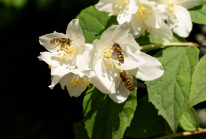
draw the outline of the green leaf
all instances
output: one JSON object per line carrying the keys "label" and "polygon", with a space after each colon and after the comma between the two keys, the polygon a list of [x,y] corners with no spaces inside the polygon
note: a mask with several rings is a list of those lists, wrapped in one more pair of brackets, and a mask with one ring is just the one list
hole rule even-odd
{"label": "green leaf", "polygon": [[75,139],[89,139],[89,137],[88,137],[86,129],[85,130],[84,120],[80,120],[82,121],[73,124],[74,133],[75,135]]}
{"label": "green leaf", "polygon": [[102,93],[97,89],[93,86],[86,92],[85,97],[83,103],[83,107],[84,117],[86,129],[90,138],[93,139],[121,139],[123,136],[125,129],[129,126],[134,114],[135,109],[137,104],[136,95],[136,89],[133,90],[125,102],[120,104],[116,103],[112,100],[111,100],[109,96]]}
{"label": "green leaf", "polygon": [[189,9],[190,14],[191,18],[194,23],[202,24],[206,24],[206,12],[205,14],[206,8],[206,0],[202,0],[198,5],[191,9]]}
{"label": "green leaf", "polygon": [[199,62],[195,68],[194,72],[192,76],[192,83],[190,95],[188,107],[189,108],[201,102],[206,100],[206,55],[202,57]]}
{"label": "green leaf", "polygon": [[157,111],[155,108],[152,104],[148,102],[148,97],[146,96],[139,100],[138,101],[138,105],[135,112],[134,117],[132,120],[130,127],[127,128],[124,135],[129,137],[138,138],[142,138],[149,137],[160,134],[165,133],[165,121],[160,115],[159,117]]}
{"label": "green leaf", "polygon": [[75,18],[79,18],[79,22],[81,27],[83,31],[84,36],[86,41],[86,43],[94,43],[92,42],[96,39],[100,39],[101,34],[108,28],[113,25],[117,24],[116,17],[117,16],[108,16],[108,13],[97,10],[94,6],[91,6],[81,11],[79,15]]}
{"label": "green leaf", "polygon": [[149,99],[155,106],[159,111],[159,114],[163,116],[169,124],[173,132],[175,133],[180,120],[180,119],[184,113],[186,113],[189,98],[190,82],[192,77],[191,75],[198,61],[198,57],[199,51],[196,47],[192,46],[188,47],[169,47],[162,50],[155,55],[156,58],[161,62],[164,69],[164,73],[163,76],[155,80],[146,82],[148,89]]}
{"label": "green leaf", "polygon": [[190,109],[189,109],[185,115],[183,115],[180,121],[180,125],[184,130],[189,131],[194,131],[198,130],[199,126],[198,117],[197,119],[196,111],[192,108]]}

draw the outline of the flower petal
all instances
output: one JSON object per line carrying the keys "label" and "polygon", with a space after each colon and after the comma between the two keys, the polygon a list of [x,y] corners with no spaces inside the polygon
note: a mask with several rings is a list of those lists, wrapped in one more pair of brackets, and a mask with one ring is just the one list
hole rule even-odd
{"label": "flower petal", "polygon": [[140,46],[139,45],[135,40],[132,34],[128,34],[127,37],[123,38],[120,43],[123,50],[127,52],[128,51],[130,50],[131,51],[134,53],[138,50],[140,50]]}
{"label": "flower petal", "polygon": [[41,52],[40,54],[42,55],[38,56],[39,59],[45,61],[46,63],[52,67],[56,67],[60,66],[60,62],[61,60],[59,56],[53,53],[47,52]]}
{"label": "flower petal", "polygon": [[190,9],[196,6],[201,0],[178,0],[177,2],[178,6],[179,4],[187,9]]}
{"label": "flower petal", "polygon": [[152,28],[151,32],[150,33],[154,38],[160,40],[164,42],[168,42],[172,41],[173,37],[173,34],[170,28],[166,23],[162,22],[160,28]]}
{"label": "flower petal", "polygon": [[191,19],[190,14],[187,9],[184,9],[186,8],[180,6],[176,6],[176,8],[175,9],[179,11],[175,14],[175,19],[173,20],[170,18],[169,17],[168,23],[171,29],[172,27],[173,29],[173,31],[180,36],[186,38],[184,37],[188,37],[192,29],[192,23]]}
{"label": "flower petal", "polygon": [[131,20],[131,25],[133,30],[133,34],[136,35],[140,34],[142,29],[143,23],[143,21],[142,20],[138,20],[133,14],[133,18]]}
{"label": "flower petal", "polygon": [[118,63],[120,62],[115,62],[114,60],[115,65],[117,69],[125,70],[129,70],[134,69],[143,65],[145,62],[144,58],[142,56],[140,51],[136,51],[135,53],[130,52],[132,51],[127,51],[128,53],[129,54],[133,57],[139,61],[135,61],[129,57],[125,56],[124,59],[124,64],[121,64],[119,67]]}
{"label": "flower petal", "polygon": [[114,42],[118,43],[119,42],[128,35],[128,33],[130,29],[129,23],[126,22],[120,25],[115,25],[107,29],[102,35],[100,39],[101,43],[105,45],[103,46],[109,46],[109,45],[111,46]]}
{"label": "flower petal", "polygon": [[39,36],[39,41],[41,45],[45,47],[48,51],[55,52],[55,54],[60,47],[60,43],[59,45],[53,44],[50,43],[50,41],[56,38],[65,38],[69,37],[64,34],[55,32],[53,33],[47,34],[40,37]]}
{"label": "flower petal", "polygon": [[53,89],[55,85],[59,83],[59,82],[62,77],[57,75],[55,75],[52,77],[52,81],[50,86],[48,87],[51,89]]}
{"label": "flower petal", "polygon": [[100,11],[109,12],[113,12],[113,2],[115,2],[115,0],[101,0],[95,5],[96,9],[98,9]]}
{"label": "flower petal", "polygon": [[89,58],[88,60],[89,56],[89,52],[87,51],[86,51],[82,54],[84,55],[80,55],[80,54],[76,56],[76,64],[78,68],[80,71],[89,70],[90,69],[89,66]]}
{"label": "flower petal", "polygon": [[159,14],[158,16],[158,12],[160,12],[158,8],[153,4],[149,1],[141,1],[141,2],[145,8],[146,8],[152,13],[148,18],[148,19],[143,22],[149,27],[156,28],[160,28],[160,23],[161,25],[162,20],[160,16]]}
{"label": "flower petal", "polygon": [[142,53],[142,57],[143,56],[145,60],[145,64],[138,68],[133,70],[132,73],[134,73],[134,76],[139,79],[145,81],[150,81],[158,78],[162,76],[164,72],[163,68],[160,62],[155,58],[151,56],[144,53]]}
{"label": "flower petal", "polygon": [[96,63],[95,63],[93,67],[94,67],[94,70],[96,74],[96,76],[94,76],[91,80],[92,84],[96,87],[103,93],[107,94],[111,92],[114,92],[115,90],[115,88],[111,88],[111,86],[114,80],[114,71],[112,71],[113,67],[112,69],[111,67],[111,71],[106,72],[103,77],[102,73],[103,67],[102,68],[101,61],[103,59],[98,59]]}
{"label": "flower petal", "polygon": [[[119,82],[118,87],[119,87],[117,91],[115,92],[117,93],[113,93],[109,94],[110,97],[114,102],[119,103],[123,103],[127,98],[130,94],[130,90],[127,89],[122,82]],[[119,86],[120,84],[120,88]]]}
{"label": "flower petal", "polygon": [[130,22],[132,17],[132,14],[136,13],[138,8],[139,2],[139,1],[130,0],[129,2],[130,3],[126,5],[124,9],[123,7],[122,9],[119,13],[117,17],[117,20],[119,24],[123,24],[125,22]]}
{"label": "flower petal", "polygon": [[69,38],[76,47],[78,47],[78,53],[82,54],[84,52],[85,48],[85,38],[84,38],[82,30],[79,24],[79,19],[74,19],[68,24],[67,28],[66,33]]}
{"label": "flower petal", "polygon": [[97,60],[101,58],[101,49],[103,49],[103,45],[100,41],[96,39],[96,40],[93,41],[93,48],[90,52],[91,56],[90,54],[91,59],[90,57],[91,60],[90,61],[90,66],[94,66],[97,61]]}

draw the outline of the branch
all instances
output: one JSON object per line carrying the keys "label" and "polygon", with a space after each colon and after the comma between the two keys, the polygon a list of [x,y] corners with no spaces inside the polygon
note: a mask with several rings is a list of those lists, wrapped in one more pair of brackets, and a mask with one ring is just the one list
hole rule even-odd
{"label": "branch", "polygon": [[177,43],[165,43],[155,44],[145,45],[140,47],[140,50],[145,52],[146,50],[146,52],[152,50],[156,49],[163,48],[171,46],[194,46],[199,47],[206,48],[206,46],[197,44],[197,43],[188,42],[184,43],[186,42],[181,42]]}
{"label": "branch", "polygon": [[165,139],[177,137],[182,136],[194,135],[195,134],[206,133],[206,128],[204,129],[200,129],[197,131],[189,132],[185,132],[174,134],[168,135],[158,138],[155,139]]}

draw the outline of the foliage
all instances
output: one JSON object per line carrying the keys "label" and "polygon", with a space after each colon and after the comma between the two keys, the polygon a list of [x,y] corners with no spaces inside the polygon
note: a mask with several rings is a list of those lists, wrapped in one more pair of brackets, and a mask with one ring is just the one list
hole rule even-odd
{"label": "foliage", "polygon": [[122,138],[124,133],[125,129],[129,126],[134,114],[135,108],[137,104],[136,99],[136,89],[133,90],[130,95],[124,103],[118,104],[109,98],[109,96],[102,93],[97,89],[93,86],[86,92],[85,97],[83,103],[84,114],[84,118],[85,124],[88,134],[89,137],[94,139],[99,138],[104,138],[111,139],[116,138],[114,139]]}

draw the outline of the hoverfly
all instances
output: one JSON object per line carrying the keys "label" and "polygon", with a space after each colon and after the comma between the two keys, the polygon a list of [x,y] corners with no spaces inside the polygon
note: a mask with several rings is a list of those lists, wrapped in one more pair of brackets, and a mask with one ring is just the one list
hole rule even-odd
{"label": "hoverfly", "polygon": [[61,45],[61,48],[63,48],[67,45],[71,46],[69,45],[71,45],[71,40],[68,38],[56,38],[51,40],[50,39],[50,43],[56,45]]}
{"label": "hoverfly", "polygon": [[[129,73],[124,72],[126,71],[121,70],[120,72],[119,70],[120,74],[121,82],[117,90],[120,90],[121,85],[122,86],[127,88],[128,90],[132,91],[134,88],[133,82],[136,82],[137,83],[137,87],[141,88],[145,88],[145,85],[143,83],[136,81],[132,79],[131,78],[128,74]],[[125,85],[122,85],[123,84]]]}
{"label": "hoverfly", "polygon": [[112,57],[112,58],[117,59],[118,59],[118,60],[122,65],[124,62],[124,55],[133,60],[139,62],[136,58],[132,56],[123,50],[122,49],[119,44],[114,42],[112,49],[113,50]]}

